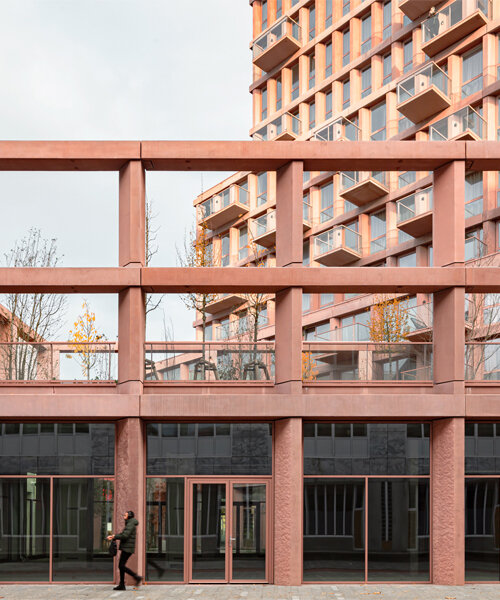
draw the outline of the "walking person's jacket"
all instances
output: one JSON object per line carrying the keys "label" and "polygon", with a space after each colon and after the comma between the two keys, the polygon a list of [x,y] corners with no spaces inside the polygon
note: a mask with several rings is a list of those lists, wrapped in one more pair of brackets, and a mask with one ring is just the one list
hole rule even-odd
{"label": "walking person's jacket", "polygon": [[114,539],[116,540],[120,540],[120,550],[127,552],[131,554],[135,552],[136,532],[136,528],[138,524],[138,520],[134,518],[129,518],[126,522],[125,528],[119,534],[115,534]]}

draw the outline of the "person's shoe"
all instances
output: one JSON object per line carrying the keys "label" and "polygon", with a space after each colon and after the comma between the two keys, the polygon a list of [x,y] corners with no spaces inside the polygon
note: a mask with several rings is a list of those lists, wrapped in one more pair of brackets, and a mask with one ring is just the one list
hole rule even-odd
{"label": "person's shoe", "polygon": [[113,590],[120,591],[126,591],[126,587],[123,585],[119,585],[115,587],[114,586]]}
{"label": "person's shoe", "polygon": [[143,577],[141,576],[137,576],[136,578],[135,576],[136,586],[139,586],[141,583],[143,579]]}

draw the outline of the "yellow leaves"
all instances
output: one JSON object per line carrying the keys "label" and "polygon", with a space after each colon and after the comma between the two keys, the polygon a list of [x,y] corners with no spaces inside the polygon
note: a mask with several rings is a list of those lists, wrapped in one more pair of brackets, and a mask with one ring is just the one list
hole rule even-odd
{"label": "yellow leaves", "polygon": [[372,307],[370,320],[368,324],[369,326],[370,340],[377,342],[397,342],[402,341],[409,332],[408,315],[405,309],[404,303],[401,299],[382,296],[376,299],[376,304]]}
{"label": "yellow leaves", "polygon": [[312,381],[316,380],[319,370],[316,362],[313,358],[311,352],[302,352],[302,381]]}

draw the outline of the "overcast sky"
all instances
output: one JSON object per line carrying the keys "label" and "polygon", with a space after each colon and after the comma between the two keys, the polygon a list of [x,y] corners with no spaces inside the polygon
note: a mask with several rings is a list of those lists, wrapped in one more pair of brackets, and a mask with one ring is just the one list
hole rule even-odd
{"label": "overcast sky", "polygon": [[[2,87],[0,98],[1,139],[14,140],[248,139],[251,116],[251,99],[248,88],[252,76],[249,43],[251,36],[251,9],[247,0],[0,0],[0,68]],[[0,245],[1,258],[31,227],[40,227],[45,238],[56,238],[64,266],[112,266],[117,264],[117,232],[118,175],[106,173],[0,173],[2,211]],[[182,244],[183,233],[194,223],[193,198],[202,190],[200,173],[149,174],[147,193],[154,203],[160,250],[154,261],[157,266],[176,265],[175,246]],[[110,340],[117,335],[116,298],[108,296],[88,296],[99,325]],[[190,339],[192,318],[175,297],[164,302],[167,318],[173,320],[175,339]],[[59,339],[66,338],[70,325],[78,313],[82,298],[72,296]],[[151,323],[148,339],[161,339],[161,313]],[[205,190],[226,174],[204,173],[202,182]]]}

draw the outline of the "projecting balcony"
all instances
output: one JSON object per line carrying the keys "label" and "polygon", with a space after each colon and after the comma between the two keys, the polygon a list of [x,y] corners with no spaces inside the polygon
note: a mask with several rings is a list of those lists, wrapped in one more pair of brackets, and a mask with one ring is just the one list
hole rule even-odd
{"label": "projecting balcony", "polygon": [[251,221],[249,225],[249,230],[252,241],[257,244],[268,248],[274,246],[276,241],[276,211],[272,210],[271,212],[265,214],[258,218]]}
{"label": "projecting balcony", "polygon": [[361,258],[361,235],[349,227],[343,226],[338,226],[314,237],[314,260],[326,266],[342,266],[356,261]]}
{"label": "projecting balcony", "polygon": [[399,4],[399,8],[406,16],[412,20],[415,20],[427,13],[428,13],[431,8],[436,5],[436,0],[400,0]]}
{"label": "projecting balcony", "polygon": [[268,72],[291,56],[301,48],[301,28],[294,20],[289,17],[284,17],[257,38],[253,44],[252,50],[253,54],[253,63],[259,68],[266,72]]}
{"label": "projecting balcony", "polygon": [[429,130],[431,141],[459,140],[464,141],[477,141],[482,140],[485,121],[471,106],[468,106],[434,123]]}
{"label": "projecting balcony", "polygon": [[198,206],[198,222],[206,225],[209,229],[214,230],[231,221],[233,221],[247,213],[249,209],[249,203],[248,190],[238,185],[234,184],[200,204]]}
{"label": "projecting balcony", "polygon": [[407,329],[405,336],[406,339],[412,342],[428,342],[432,340],[433,314],[433,302],[431,301],[412,306],[408,306],[403,309],[405,317],[403,324]]}
{"label": "projecting balcony", "polygon": [[450,80],[443,70],[434,63],[432,63],[415,74],[399,83],[397,88],[398,98],[398,103],[397,107],[398,111],[413,122],[417,123],[449,107],[451,104],[449,97],[450,89]]}
{"label": "projecting balcony", "polygon": [[397,201],[397,228],[416,238],[432,232],[432,215],[433,193],[433,188],[429,187]]}
{"label": "projecting balcony", "polygon": [[422,24],[422,49],[428,56],[432,57],[453,44],[461,40],[482,26],[486,24],[491,13],[491,2],[487,0],[456,0],[454,2],[426,20]]}
{"label": "projecting balcony", "polygon": [[207,305],[206,310],[209,313],[214,314],[232,309],[246,302],[246,299],[243,295],[235,293],[227,293],[223,294],[216,294],[212,301]]}
{"label": "projecting balcony", "polygon": [[255,132],[252,136],[254,140],[261,141],[288,141],[295,140],[302,132],[301,120],[296,116],[290,113],[285,113],[264,127]]}
{"label": "projecting balcony", "polygon": [[375,171],[371,172],[345,172],[341,173],[339,194],[345,199],[359,207],[369,203],[387,194],[388,190],[386,183],[386,173],[382,171]]}
{"label": "projecting balcony", "polygon": [[313,140],[322,141],[358,141],[360,138],[360,129],[354,122],[342,117],[337,119],[317,130],[312,137]]}

